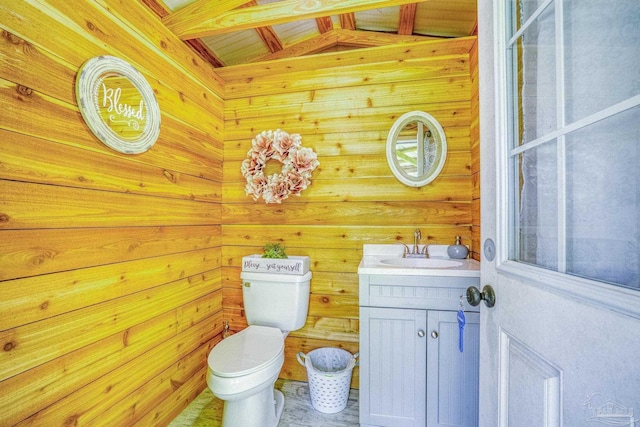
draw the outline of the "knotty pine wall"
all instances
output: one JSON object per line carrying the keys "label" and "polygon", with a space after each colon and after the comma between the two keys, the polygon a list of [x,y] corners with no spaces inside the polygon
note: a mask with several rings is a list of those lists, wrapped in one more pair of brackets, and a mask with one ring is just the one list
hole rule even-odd
{"label": "knotty pine wall", "polygon": [[[36,2],[0,0],[0,242],[0,425],[39,426],[72,425],[84,426],[167,425],[205,386],[207,352],[221,338],[222,322],[221,260],[222,256],[221,210],[223,115],[223,85],[211,68],[164,28],[158,19],[138,1],[60,1]],[[123,58],[140,70],[157,94],[162,116],[161,135],[152,150],[140,155],[122,155],[105,147],[91,133],[81,118],[74,93],[76,73],[85,60],[105,53]]]}
{"label": "knotty pine wall", "polygon": [[481,250],[482,246],[481,242],[480,187],[480,139],[479,116],[479,85],[478,52],[477,38],[470,50],[471,97],[471,128],[470,137],[471,151],[472,193],[472,227],[471,234],[472,238],[471,253],[471,258],[481,261]]}
{"label": "knotty pine wall", "polygon": [[[260,251],[265,242],[284,241],[292,255],[311,255],[313,274],[310,313],[306,327],[287,338],[287,360],[281,377],[306,380],[306,371],[295,362],[295,353],[331,344],[358,351],[357,269],[363,243],[411,242],[415,227],[422,229],[423,243],[448,243],[460,234],[478,259],[479,226],[476,158],[469,147],[477,144],[477,112],[474,106],[474,38],[322,55],[318,57],[218,70],[225,83],[159,24],[155,16],[136,2],[103,1],[98,4],[58,1],[36,8],[20,2],[0,0],[1,53],[0,74],[0,285],[0,404],[2,425],[108,424],[165,424],[204,388],[205,358],[210,348],[219,340],[223,315],[236,332],[245,326],[240,287],[240,258]],[[78,111],[74,94],[75,73],[85,60],[104,53],[125,58],[143,73],[157,93],[163,117],[159,142],[147,153],[131,157],[111,151],[91,136]],[[318,152],[321,163],[303,197],[286,200],[282,205],[268,205],[245,198],[239,167],[256,132],[277,127],[302,134],[304,144]],[[412,189],[399,184],[390,174],[383,154],[387,131],[398,116],[412,109],[428,111],[441,121],[447,134],[450,154],[442,176],[426,188]],[[226,131],[222,147],[223,112]]]}
{"label": "knotty pine wall", "polygon": [[[286,362],[280,377],[306,380],[306,372],[295,359],[295,353],[325,346],[339,346],[353,352],[358,351],[358,269],[364,243],[412,243],[415,228],[421,229],[423,243],[451,244],[459,234],[477,258],[478,226],[474,232],[471,127],[477,120],[471,106],[474,88],[469,61],[476,37],[348,51],[220,69],[219,73],[225,81],[225,100],[224,183],[222,201],[222,272],[224,316],[235,331],[245,327],[240,281],[241,257],[259,252],[266,242],[283,242],[289,255],[310,255],[313,275],[309,313],[306,324],[301,330],[292,332],[286,342]],[[280,205],[254,201],[245,195],[240,167],[255,135],[264,130],[278,128],[301,135],[304,146],[314,148],[321,164],[313,174],[312,184],[301,196],[287,199]],[[410,188],[398,182],[388,169],[385,153],[387,132],[399,116],[411,110],[423,110],[433,115],[442,125],[446,133],[449,152],[444,169],[437,179],[424,188]],[[357,368],[351,385],[357,386]]]}

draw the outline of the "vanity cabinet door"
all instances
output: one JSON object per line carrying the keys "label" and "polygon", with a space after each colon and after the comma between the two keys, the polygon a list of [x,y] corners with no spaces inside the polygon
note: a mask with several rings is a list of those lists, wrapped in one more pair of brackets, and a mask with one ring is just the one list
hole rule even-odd
{"label": "vanity cabinet door", "polygon": [[465,312],[466,321],[464,329],[463,352],[459,352],[459,330],[456,311],[428,311],[427,328],[428,332],[427,355],[427,423],[429,427],[451,426],[472,427],[478,426],[479,351],[479,313]]}
{"label": "vanity cabinet door", "polygon": [[373,307],[360,307],[360,424],[366,426],[425,427],[426,358],[427,336],[426,332],[427,320],[427,310],[377,308]]}

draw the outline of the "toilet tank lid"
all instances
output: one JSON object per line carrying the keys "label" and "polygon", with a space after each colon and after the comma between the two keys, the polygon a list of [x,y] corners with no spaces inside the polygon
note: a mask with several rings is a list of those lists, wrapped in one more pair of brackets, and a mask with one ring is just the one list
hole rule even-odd
{"label": "toilet tank lid", "polygon": [[241,279],[245,280],[254,281],[276,282],[285,283],[300,283],[308,281],[312,278],[312,274],[310,271],[302,275],[279,274],[275,273],[249,272],[246,272],[242,271],[241,274]]}

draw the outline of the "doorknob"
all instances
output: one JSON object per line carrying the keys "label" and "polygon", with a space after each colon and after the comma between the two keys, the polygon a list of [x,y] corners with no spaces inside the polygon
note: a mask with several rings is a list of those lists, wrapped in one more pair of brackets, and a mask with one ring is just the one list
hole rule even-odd
{"label": "doorknob", "polygon": [[466,294],[468,303],[472,306],[476,306],[480,304],[481,301],[484,301],[487,307],[493,307],[495,304],[495,293],[493,289],[490,285],[484,285],[482,292],[474,286],[467,288]]}

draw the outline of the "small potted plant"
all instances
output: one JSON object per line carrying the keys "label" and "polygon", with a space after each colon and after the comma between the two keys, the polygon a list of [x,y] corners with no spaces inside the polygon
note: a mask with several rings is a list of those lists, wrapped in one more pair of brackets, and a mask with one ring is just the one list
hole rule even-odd
{"label": "small potted plant", "polygon": [[287,256],[285,247],[279,243],[267,243],[264,247],[263,253],[243,257],[242,270],[247,271],[272,273],[301,275],[305,274],[309,271],[310,261],[308,256]]}
{"label": "small potted plant", "polygon": [[288,258],[285,247],[280,245],[280,243],[267,243],[264,248],[263,255],[262,253],[262,258],[279,259],[286,259]]}

